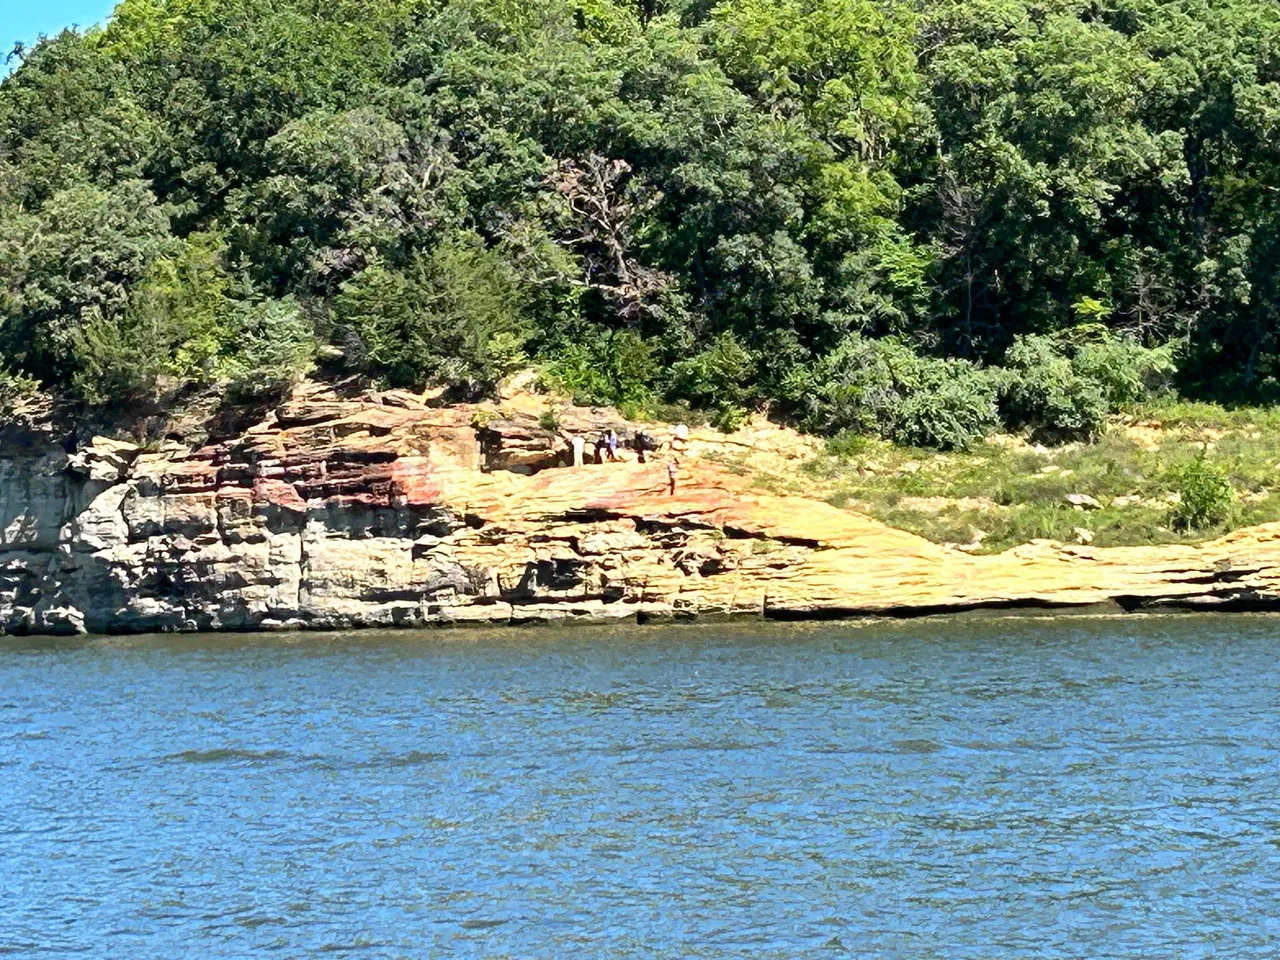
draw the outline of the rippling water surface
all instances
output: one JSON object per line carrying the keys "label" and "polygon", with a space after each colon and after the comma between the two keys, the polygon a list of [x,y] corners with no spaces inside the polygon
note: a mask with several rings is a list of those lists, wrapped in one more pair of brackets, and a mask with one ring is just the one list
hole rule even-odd
{"label": "rippling water surface", "polygon": [[275,950],[282,956],[527,957],[1278,957],[1280,949],[1280,619],[1210,617],[1177,619],[974,620],[874,626],[741,627],[108,640],[45,643],[0,638],[0,953],[111,957],[240,957]]}

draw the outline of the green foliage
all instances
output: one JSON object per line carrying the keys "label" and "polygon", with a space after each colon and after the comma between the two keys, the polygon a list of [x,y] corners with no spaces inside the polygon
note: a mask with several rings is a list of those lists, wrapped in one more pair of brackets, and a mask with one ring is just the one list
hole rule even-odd
{"label": "green foliage", "polygon": [[911,42],[916,26],[911,5],[902,2],[874,3],[869,0],[726,0],[716,6],[712,16],[715,51],[723,68],[754,96],[773,107],[804,113],[818,129],[868,153],[882,148],[911,121],[914,89],[918,82]]}
{"label": "green foliage", "polygon": [[894,376],[900,399],[892,417],[890,437],[898,443],[943,449],[965,449],[977,443],[993,431],[998,424],[995,381],[989,373],[964,360],[943,360],[916,356],[904,350],[895,359],[893,366]]}
{"label": "green foliage", "polygon": [[36,212],[0,219],[0,353],[12,364],[37,377],[54,380],[74,374],[73,344],[78,327],[93,319],[114,319],[126,309],[130,289],[147,275],[154,261],[175,251],[177,245],[169,233],[169,221],[145,183],[128,180],[108,190],[82,183],[53,194]]}
{"label": "green foliage", "polygon": [[75,359],[75,371],[72,377],[72,387],[75,394],[91,407],[107,408],[118,402],[150,397],[157,392],[158,382],[164,371],[169,354],[168,331],[163,328],[164,319],[156,315],[140,315],[141,311],[122,317],[94,316],[71,333],[71,351]]}
{"label": "green foliage", "polygon": [[894,339],[876,341],[855,334],[849,336],[811,368],[795,368],[787,380],[788,396],[803,412],[805,426],[820,433],[844,432],[874,433],[903,444],[946,449],[964,449],[979,441],[997,427],[996,384],[991,374],[963,360],[946,360],[921,356]]}
{"label": "green foliage", "polygon": [[868,438],[865,434],[851,431],[842,431],[827,439],[825,445],[826,456],[837,458],[847,458],[861,455],[869,448]]}
{"label": "green foliage", "polygon": [[1176,368],[1170,347],[1149,349],[1127,340],[1113,337],[1103,329],[1081,327],[1056,336],[1030,335],[1019,338],[1007,352],[1001,378],[1001,410],[1007,424],[1014,429],[1027,428],[1037,440],[1052,442],[1089,439],[1097,435],[1107,416],[1123,405],[1152,400],[1165,393]]}
{"label": "green foliage", "polygon": [[1260,0],[724,0],[667,7],[593,0],[330,0],[123,0],[105,29],[65,32],[37,43],[0,85],[0,363],[63,397],[122,411],[252,370],[246,350],[305,357],[299,337],[332,338],[352,367],[386,383],[484,393],[530,352],[579,398],[637,408],[663,400],[700,406],[724,426],[763,403],[821,430],[871,431],[908,443],[962,448],[993,426],[988,400],[996,378],[1005,416],[1045,439],[1094,437],[1106,412],[1160,395],[1172,381],[1186,397],[1280,401],[1280,113],[1276,93],[1280,6]]}
{"label": "green foliage", "polygon": [[459,235],[447,239],[428,254],[416,254],[402,271],[380,263],[373,264],[344,284],[334,303],[335,317],[345,335],[343,344],[351,361],[394,386],[419,388],[440,384],[472,394],[492,388],[501,378],[524,364],[523,346],[528,336],[519,294],[498,251],[485,248],[476,236]]}
{"label": "green foliage", "polygon": [[618,330],[581,342],[569,342],[559,349],[547,375],[550,385],[571,395],[577,404],[642,408],[651,402],[658,373],[652,346],[631,330]]}
{"label": "green foliage", "polygon": [[751,397],[756,376],[756,365],[753,355],[729,332],[717,336],[709,347],[686,359],[679,360],[672,365],[666,390],[668,394],[713,412],[712,424],[728,434],[739,428],[746,418],[745,406]]}
{"label": "green foliage", "polygon": [[230,394],[239,399],[258,400],[282,395],[311,372],[316,351],[316,342],[312,325],[296,302],[287,300],[246,301],[238,306],[231,321],[237,336],[237,350],[227,363]]}
{"label": "green foliage", "polygon": [[686,359],[678,360],[671,368],[668,391],[708,408],[721,404],[740,405],[748,399],[756,371],[753,355],[730,333],[723,333],[716,337],[709,347]]}
{"label": "green foliage", "polygon": [[34,379],[23,375],[14,373],[0,365],[0,425],[12,418],[25,402],[31,399],[36,393],[38,385]]}
{"label": "green foliage", "polygon": [[858,335],[851,335],[813,366],[796,366],[789,372],[785,385],[787,398],[801,413],[805,427],[818,433],[872,433],[879,428],[882,412],[893,403],[892,375],[878,345],[873,341]]}
{"label": "green foliage", "polygon": [[73,392],[90,406],[105,408],[121,401],[148,401],[157,399],[165,386],[175,391],[189,384],[213,382],[223,374],[226,358],[238,349],[232,317],[232,279],[224,267],[222,242],[217,236],[193,235],[173,254],[156,259],[131,294],[123,314],[95,313],[70,334],[70,353],[75,371],[72,377]]}
{"label": "green foliage", "polygon": [[1012,428],[1029,428],[1034,438],[1051,442],[1085,439],[1095,436],[1102,426],[1109,411],[1108,397],[1102,383],[1080,375],[1069,357],[1061,353],[1053,338],[1031,335],[1018,339],[1008,351],[1000,395],[1001,413]]}
{"label": "green foliage", "polygon": [[748,413],[743,407],[723,403],[718,405],[711,419],[711,425],[720,431],[727,434],[733,433],[740,429],[746,422],[748,418]]}
{"label": "green foliage", "polygon": [[1079,348],[1072,360],[1073,369],[1083,378],[1099,384],[1111,409],[1117,409],[1124,405],[1155,400],[1171,391],[1171,380],[1178,370],[1170,344],[1154,349],[1144,347],[1130,340],[1107,336],[1099,341],[1086,344]]}
{"label": "green foliage", "polygon": [[1230,480],[1218,469],[1207,461],[1202,450],[1199,456],[1174,471],[1173,476],[1176,491],[1181,499],[1174,509],[1173,522],[1177,528],[1192,530],[1204,530],[1219,526],[1227,522],[1232,516],[1235,500],[1235,493]]}

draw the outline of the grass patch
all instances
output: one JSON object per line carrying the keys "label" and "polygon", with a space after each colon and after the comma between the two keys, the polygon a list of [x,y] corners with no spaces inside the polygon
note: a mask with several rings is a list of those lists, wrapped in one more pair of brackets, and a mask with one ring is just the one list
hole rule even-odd
{"label": "grass patch", "polygon": [[1126,415],[1136,420],[1159,423],[1165,429],[1192,431],[1200,430],[1245,431],[1260,431],[1265,433],[1280,434],[1280,408],[1258,407],[1225,407],[1215,404],[1191,401],[1167,401],[1158,403],[1133,405],[1125,410]]}
{"label": "grass patch", "polygon": [[[1208,404],[1181,403],[1136,409],[1113,421],[1096,442],[1048,448],[1000,437],[971,451],[943,453],[897,447],[876,438],[837,436],[787,485],[794,493],[798,486],[838,507],[856,510],[939,543],[965,544],[982,553],[998,552],[1039,538],[1074,543],[1078,528],[1089,530],[1096,546],[1202,542],[1241,526],[1280,521],[1280,410],[1230,410]],[[1203,489],[1206,473],[1229,484],[1230,495],[1214,494],[1231,509],[1191,510],[1180,506],[1178,493],[1195,477]],[[1101,509],[1081,510],[1066,502],[1067,494],[1086,494],[1101,503]],[[759,485],[775,490],[785,482],[772,477]]]}

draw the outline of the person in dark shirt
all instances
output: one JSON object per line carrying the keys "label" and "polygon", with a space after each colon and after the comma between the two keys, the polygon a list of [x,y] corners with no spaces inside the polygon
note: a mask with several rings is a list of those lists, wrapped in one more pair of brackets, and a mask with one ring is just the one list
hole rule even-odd
{"label": "person in dark shirt", "polygon": [[638,462],[642,463],[647,463],[647,454],[651,451],[656,451],[658,447],[657,443],[652,436],[645,432],[641,431],[636,433],[633,442],[633,446],[637,453]]}

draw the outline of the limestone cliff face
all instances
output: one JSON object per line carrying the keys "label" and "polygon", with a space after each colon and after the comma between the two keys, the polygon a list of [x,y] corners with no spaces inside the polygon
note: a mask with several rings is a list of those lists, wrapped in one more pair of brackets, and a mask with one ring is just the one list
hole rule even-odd
{"label": "limestone cliff face", "polygon": [[[313,391],[300,394],[263,422],[231,440],[194,449],[174,442],[152,452],[102,439],[71,455],[40,434],[5,438],[0,449],[0,631],[33,633],[318,628],[724,615],[786,618],[926,613],[987,607],[1091,605],[1111,601],[1129,609],[1164,605],[1280,609],[1280,525],[1253,528],[1201,547],[1093,548],[1037,542],[998,556],[971,557],[817,501],[752,492],[743,479],[707,460],[683,455],[677,493],[668,495],[665,460],[564,467],[565,437],[538,427],[533,416],[484,423],[473,407],[433,408],[400,394],[345,400]],[[609,424],[608,415],[580,412],[571,427],[585,433]]]}

